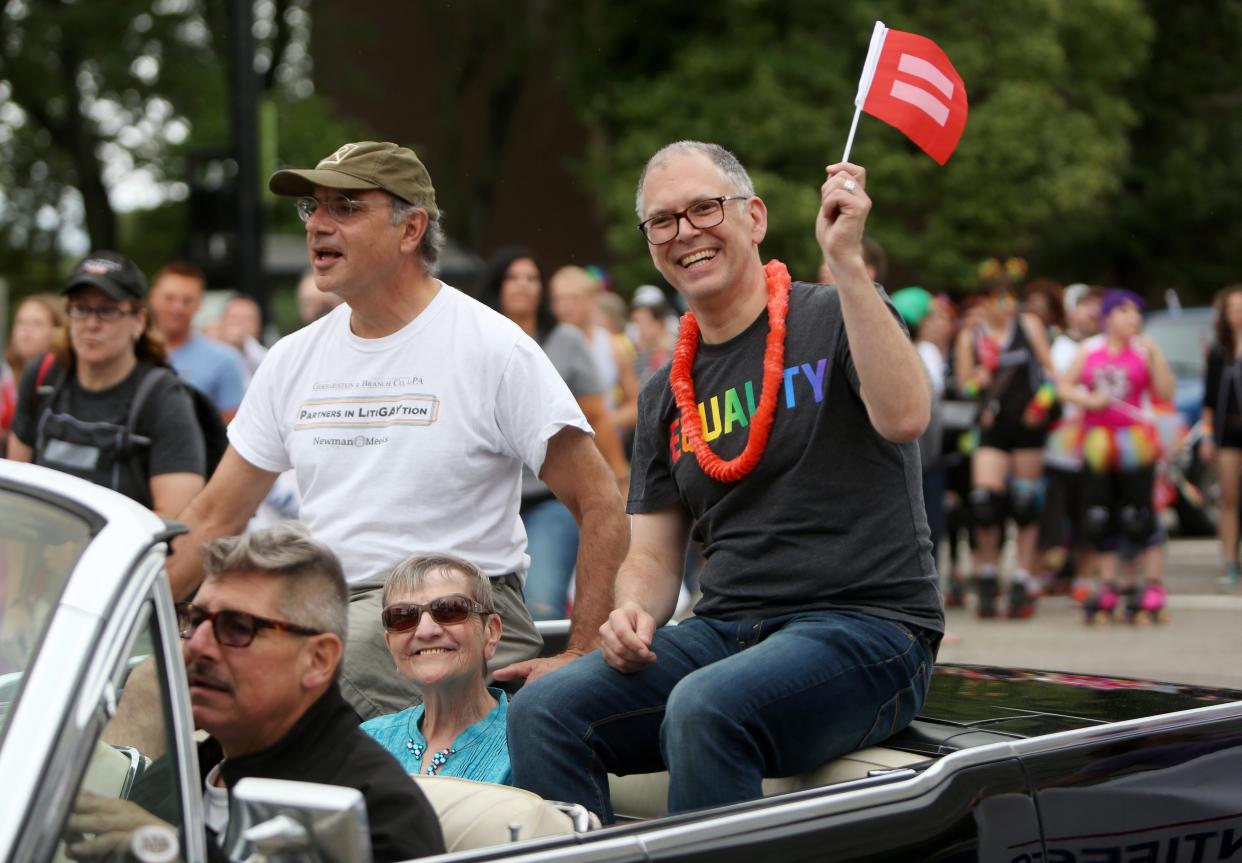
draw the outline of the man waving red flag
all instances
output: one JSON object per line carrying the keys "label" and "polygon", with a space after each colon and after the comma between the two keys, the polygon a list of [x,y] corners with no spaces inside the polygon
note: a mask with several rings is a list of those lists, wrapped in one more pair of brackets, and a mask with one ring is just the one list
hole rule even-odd
{"label": "man waving red flag", "polygon": [[932,41],[919,35],[889,29],[877,21],[855,103],[865,112],[899,129],[938,163],[945,164],[956,147],[965,126],[968,112],[967,94],[962,80],[944,52]]}

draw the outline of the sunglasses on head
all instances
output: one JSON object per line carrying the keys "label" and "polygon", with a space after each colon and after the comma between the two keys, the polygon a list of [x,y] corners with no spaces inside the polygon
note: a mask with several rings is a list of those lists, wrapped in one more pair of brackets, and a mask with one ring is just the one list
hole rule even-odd
{"label": "sunglasses on head", "polygon": [[437,624],[443,625],[460,623],[466,620],[472,612],[484,615],[492,613],[481,604],[461,594],[453,594],[434,599],[427,604],[407,603],[395,603],[384,608],[381,617],[384,628],[390,632],[403,632],[416,628],[424,611],[428,613]]}
{"label": "sunglasses on head", "polygon": [[208,611],[186,602],[180,602],[175,605],[179,632],[182,639],[190,639],[199,625],[210,620],[215,638],[222,645],[234,647],[248,647],[259,631],[266,628],[298,635],[321,635],[322,631],[290,623],[270,619],[235,610]]}

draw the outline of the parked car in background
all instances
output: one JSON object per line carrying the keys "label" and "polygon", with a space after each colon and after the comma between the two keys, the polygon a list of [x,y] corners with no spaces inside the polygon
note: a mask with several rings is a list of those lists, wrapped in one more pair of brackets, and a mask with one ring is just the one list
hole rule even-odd
{"label": "parked car in background", "polygon": [[[1004,668],[943,665],[936,668],[925,707],[912,725],[886,742],[828,763],[811,774],[768,780],[762,800],[673,816],[664,814],[665,774],[614,777],[614,802],[625,823],[598,829],[584,817],[568,817],[524,791],[445,777],[418,777],[441,819],[450,853],[433,859],[449,861],[841,861],[1037,861],[1237,859],[1242,848],[1242,691]],[[69,827],[68,816],[76,806],[136,810],[134,789],[150,800],[153,781],[175,824],[127,827],[150,849],[155,829],[169,858],[198,863],[206,859],[200,777],[173,607],[163,569],[168,540],[177,530],[119,494],[39,467],[0,461],[0,775],[5,777],[0,814],[0,863],[63,861],[66,845],[92,838]],[[357,800],[334,803],[321,786],[268,782],[247,814],[239,784],[229,825],[253,823],[274,813],[265,841],[327,842],[313,811],[332,803],[331,829],[356,839],[367,830],[341,829]],[[154,702],[135,713],[126,685],[139,667],[156,678]],[[548,653],[559,650],[567,622],[544,624]],[[321,860],[363,860],[366,855],[347,843]]]}
{"label": "parked car in background", "polygon": [[1214,313],[1212,307],[1190,307],[1151,311],[1146,317],[1144,323],[1144,333],[1154,340],[1165,352],[1176,380],[1174,404],[1190,426],[1197,422],[1203,399],[1203,383],[1207,352],[1213,340]]}
{"label": "parked car in background", "polygon": [[[1214,315],[1211,307],[1174,307],[1169,309],[1153,311],[1146,316],[1143,331],[1165,351],[1176,380],[1174,404],[1188,428],[1193,428],[1198,421],[1204,395],[1203,385],[1207,351],[1213,340]],[[1173,467],[1192,488],[1174,483],[1177,495],[1173,505],[1177,518],[1176,531],[1184,535],[1199,536],[1215,536],[1219,507],[1219,489],[1213,466],[1202,464],[1198,457],[1197,447],[1191,446],[1170,455],[1174,462]]]}

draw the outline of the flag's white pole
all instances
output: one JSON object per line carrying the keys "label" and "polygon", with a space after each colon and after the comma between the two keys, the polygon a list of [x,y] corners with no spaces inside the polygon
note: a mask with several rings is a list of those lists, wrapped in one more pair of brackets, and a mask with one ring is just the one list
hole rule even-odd
{"label": "flag's white pole", "polygon": [[842,161],[847,162],[849,158],[863,104],[866,100],[884,44],[887,28],[882,22],[877,21],[874,26],[868,52],[860,79],[855,101],[856,109],[849,132]]}
{"label": "flag's white pole", "polygon": [[861,111],[861,105],[857,105],[855,111],[842,158],[841,162],[848,162]]}

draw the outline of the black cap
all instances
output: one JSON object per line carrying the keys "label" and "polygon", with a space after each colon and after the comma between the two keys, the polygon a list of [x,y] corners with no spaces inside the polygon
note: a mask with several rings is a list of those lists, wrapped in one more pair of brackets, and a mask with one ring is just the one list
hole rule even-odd
{"label": "black cap", "polygon": [[147,292],[147,279],[136,264],[126,256],[110,251],[102,250],[93,252],[75,266],[62,293],[67,293],[78,287],[91,286],[98,288],[113,300],[120,301],[128,299],[143,301]]}

